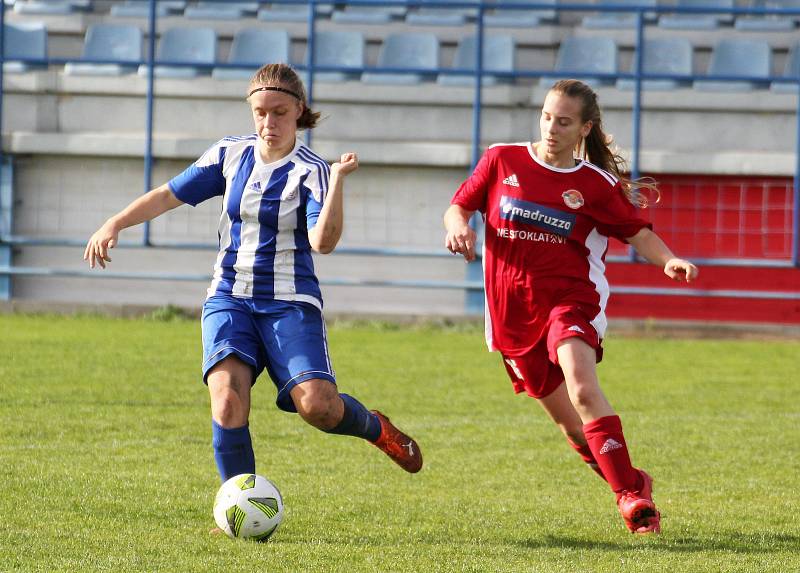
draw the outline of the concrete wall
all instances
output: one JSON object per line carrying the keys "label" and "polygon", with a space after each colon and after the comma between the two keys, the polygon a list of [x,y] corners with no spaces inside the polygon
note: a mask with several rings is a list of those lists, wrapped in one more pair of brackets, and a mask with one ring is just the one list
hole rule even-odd
{"label": "concrete wall", "polygon": [[[79,241],[85,241],[98,226],[143,191],[142,163],[140,159],[79,156],[29,155],[15,158],[16,204],[14,234],[31,238],[63,240],[63,246],[55,245],[14,247],[15,266],[80,271],[87,268]],[[444,252],[441,216],[455,187],[466,174],[465,170],[421,168],[416,173],[423,185],[407,185],[406,167],[366,165],[346,181],[346,221],[342,246]],[[152,222],[150,240],[160,248],[142,249],[143,227],[123,231],[120,247],[112,251],[113,261],[107,270],[120,273],[179,274],[210,278],[216,253],[214,245],[221,201],[211,200],[197,207],[183,206]],[[202,303],[208,281],[101,279],[106,271],[96,270],[97,279],[69,278],[16,277],[13,281],[13,297],[24,300],[60,301],[90,304],[173,304],[195,308]],[[364,256],[335,253],[314,258],[322,283],[349,281],[432,281],[465,280],[466,265],[457,258]],[[376,314],[461,314],[466,306],[463,292],[456,290],[343,286],[323,285],[326,309],[339,313],[360,312]],[[154,182],[161,183],[182,169],[187,161],[162,159],[154,164]],[[194,243],[208,247],[172,249],[169,244]]]}
{"label": "concrete wall", "polygon": [[[755,174],[791,175],[794,171],[796,108],[795,96],[763,90],[737,93],[700,92],[687,89],[666,92],[648,92],[643,99],[642,143],[643,159],[642,170],[656,172],[699,172],[729,174]],[[408,86],[373,86],[352,82],[316,84],[314,106],[325,118],[314,134],[319,150],[330,159],[347,149],[363,152],[366,163],[453,167],[469,165],[473,94],[470,88],[448,88],[436,85]],[[5,149],[13,153],[127,155],[140,155],[143,148],[146,82],[140,77],[100,78],[70,76],[54,71],[7,75],[3,110]],[[195,158],[214,140],[227,134],[251,132],[252,126],[247,105],[242,99],[247,83],[200,78],[191,80],[158,79],[155,112],[157,155],[185,159]],[[528,140],[538,135],[538,111],[547,88],[517,85],[484,88],[481,144]],[[598,88],[605,127],[624,151],[632,142],[632,94],[612,88]],[[748,160],[754,154],[759,161]]]}

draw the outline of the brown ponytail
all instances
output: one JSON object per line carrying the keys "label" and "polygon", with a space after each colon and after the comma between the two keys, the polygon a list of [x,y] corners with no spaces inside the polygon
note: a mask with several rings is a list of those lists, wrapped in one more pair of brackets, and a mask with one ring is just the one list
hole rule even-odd
{"label": "brown ponytail", "polygon": [[627,169],[626,163],[623,157],[613,147],[613,138],[604,133],[602,126],[602,117],[596,94],[589,85],[577,80],[569,79],[556,82],[550,90],[580,100],[582,104],[582,122],[592,121],[592,126],[590,132],[579,145],[576,151],[579,157],[586,159],[619,179],[624,193],[630,202],[640,208],[646,208],[650,203],[650,196],[655,195],[655,204],[660,200],[660,193],[654,179],[646,177],[634,180],[621,176]]}
{"label": "brown ponytail", "polygon": [[252,93],[254,89],[261,87],[278,87],[297,98],[302,106],[302,114],[297,121],[297,128],[301,130],[315,128],[322,114],[313,111],[308,107],[306,92],[302,81],[296,72],[289,65],[281,63],[265,65],[256,72],[250,81],[248,93]]}

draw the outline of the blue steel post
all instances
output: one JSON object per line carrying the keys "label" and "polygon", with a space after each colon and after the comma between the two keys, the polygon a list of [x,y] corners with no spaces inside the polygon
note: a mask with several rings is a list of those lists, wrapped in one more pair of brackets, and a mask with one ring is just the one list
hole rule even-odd
{"label": "blue steel post", "polygon": [[[13,244],[3,242],[2,236],[11,236],[13,232],[13,214],[14,202],[12,165],[10,161],[6,162],[6,158],[0,153],[0,254],[0,267],[11,268],[13,263]],[[0,300],[10,300],[12,296],[12,274],[0,274]]]}
{"label": "blue steel post", "polygon": [[[10,165],[6,169],[5,158],[2,147],[2,130],[3,126],[2,115],[4,88],[4,78],[3,74],[5,45],[5,1],[1,0],[0,10],[0,267],[11,267],[13,254],[12,246],[3,243],[2,236],[13,234],[13,220],[12,216],[13,202],[13,192]],[[12,275],[0,275],[0,300],[10,300],[12,293]]]}
{"label": "blue steel post", "polygon": [[641,117],[642,82],[644,39],[644,14],[641,8],[637,13],[637,36],[636,40],[634,68],[636,76],[635,79],[635,87],[633,109],[632,160],[631,165],[631,178],[636,179],[639,177],[640,157]]}
{"label": "blue steel post", "polygon": [[796,121],[796,132],[795,169],[793,189],[793,226],[792,257],[792,264],[796,267],[800,267],[800,74],[798,74],[797,81],[798,93],[797,98]]}
{"label": "blue steel post", "polygon": [[[154,82],[156,19],[156,0],[149,0],[149,24],[148,55],[147,59],[148,67],[147,83],[146,106],[146,124],[144,168],[144,193],[149,192],[151,188],[152,172],[152,149],[154,102]],[[145,221],[143,228],[143,243],[148,246],[151,245],[150,230],[150,221]]]}
{"label": "blue steel post", "polygon": [[[310,0],[308,4],[308,27],[307,52],[306,56],[307,64],[307,83],[306,88],[307,94],[307,103],[309,108],[313,105],[314,71],[314,50],[315,46],[316,12],[316,0]],[[307,129],[305,135],[305,142],[307,146],[311,147],[312,141],[312,129]]]}
{"label": "blue steel post", "polygon": [[[633,67],[635,75],[635,84],[632,123],[633,121],[632,146],[631,177],[634,180],[640,176],[639,168],[640,164],[641,110],[642,88],[643,57],[644,43],[644,13],[642,9],[637,10],[637,31],[635,51],[634,56],[635,58]],[[636,261],[636,253],[633,247],[628,246],[628,253],[631,261]]]}
{"label": "blue steel post", "polygon": [[[3,0],[2,6],[0,6],[0,137],[2,133],[2,109],[4,86],[4,79],[3,70],[5,59],[5,0]],[[2,145],[0,145],[0,158],[2,158]]]}
{"label": "blue steel post", "polygon": [[[473,124],[471,170],[476,166],[480,156],[482,101],[483,68],[484,12],[484,0],[479,0],[478,13],[476,27],[476,38],[475,47],[476,53],[475,88],[473,108]],[[484,312],[485,304],[483,291],[468,289],[466,293],[466,313],[471,314],[479,314]],[[483,275],[482,258],[479,257],[467,265],[466,279],[471,282],[483,282]],[[475,229],[477,236],[475,249],[479,256],[483,241],[482,237],[483,227],[481,218],[476,212],[469,223]]]}

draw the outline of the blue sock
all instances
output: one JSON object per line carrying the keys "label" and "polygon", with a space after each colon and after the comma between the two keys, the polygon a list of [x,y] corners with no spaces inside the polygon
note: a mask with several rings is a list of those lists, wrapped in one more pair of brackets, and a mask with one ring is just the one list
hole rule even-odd
{"label": "blue sock", "polygon": [[212,419],[212,444],[214,451],[214,456],[220,476],[223,482],[231,477],[244,473],[255,473],[255,461],[248,424],[239,428],[227,429],[222,427]]}
{"label": "blue sock", "polygon": [[370,412],[357,400],[351,396],[346,394],[339,394],[344,403],[344,414],[340,423],[335,427],[325,432],[329,433],[356,436],[374,442],[378,439],[381,431],[380,421],[376,415]]}

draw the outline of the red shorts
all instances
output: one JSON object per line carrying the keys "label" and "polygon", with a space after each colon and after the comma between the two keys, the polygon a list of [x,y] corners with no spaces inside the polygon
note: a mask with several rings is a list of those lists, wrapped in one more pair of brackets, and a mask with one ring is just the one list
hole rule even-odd
{"label": "red shorts", "polygon": [[505,367],[516,393],[526,392],[529,396],[539,399],[548,396],[564,381],[564,375],[558,363],[557,348],[562,341],[572,337],[578,337],[595,349],[597,356],[597,362],[601,362],[603,350],[596,331],[584,314],[573,307],[555,307],[550,313],[546,337],[529,351],[521,356],[510,356],[502,354]]}

